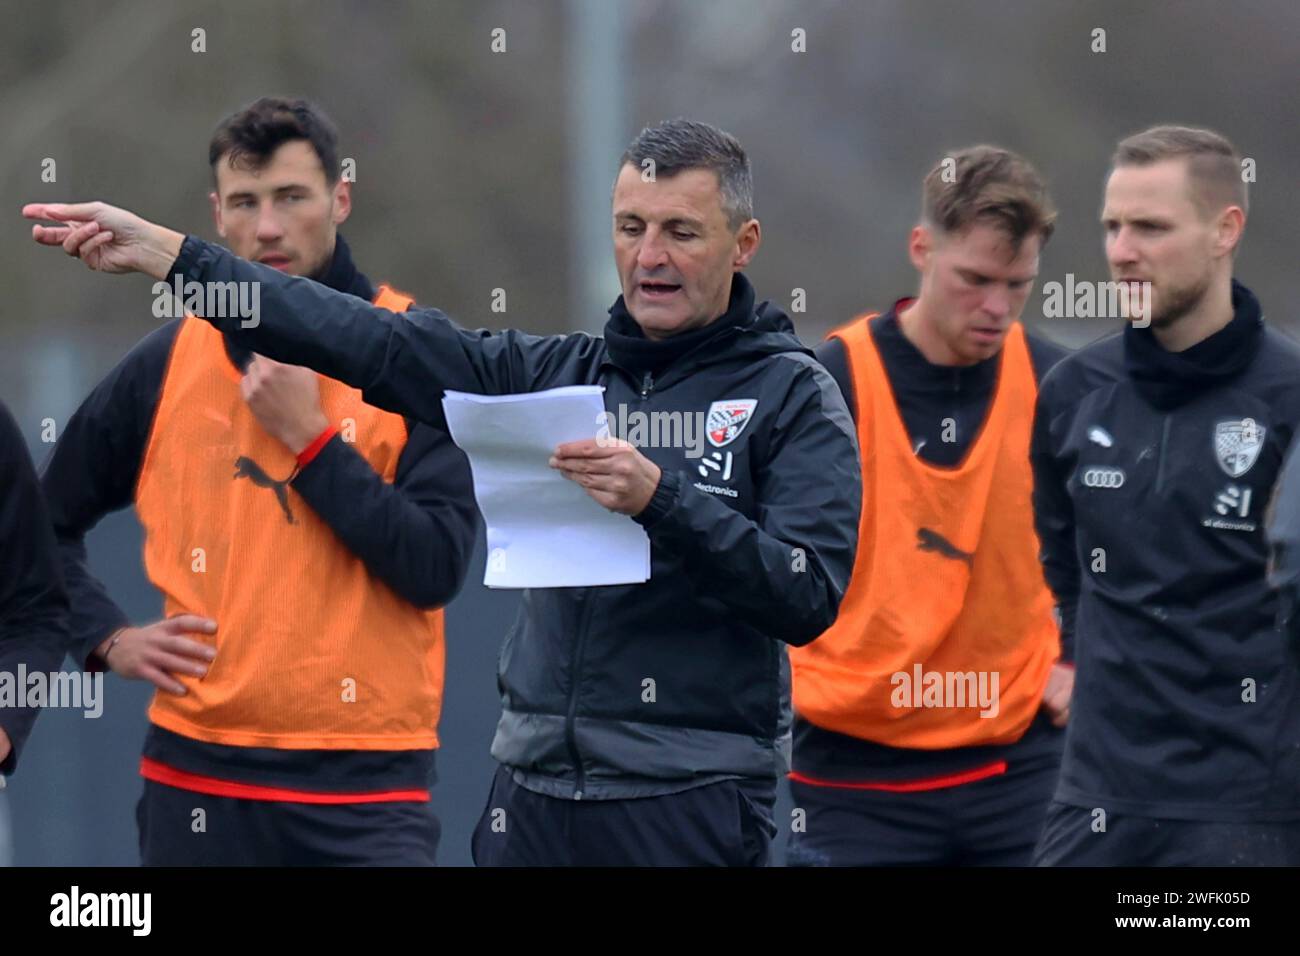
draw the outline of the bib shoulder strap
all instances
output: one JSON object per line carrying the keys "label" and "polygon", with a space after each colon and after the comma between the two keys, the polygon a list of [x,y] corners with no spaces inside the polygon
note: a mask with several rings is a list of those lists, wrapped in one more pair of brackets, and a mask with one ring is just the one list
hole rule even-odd
{"label": "bib shoulder strap", "polygon": [[404,312],[416,301],[410,296],[395,290],[387,285],[381,284],[372,303],[377,307],[386,309],[393,312]]}
{"label": "bib shoulder strap", "polygon": [[856,317],[852,321],[833,330],[828,334],[827,338],[838,338],[843,341],[849,350],[853,351],[870,341],[869,323],[879,315],[879,313],[864,313]]}

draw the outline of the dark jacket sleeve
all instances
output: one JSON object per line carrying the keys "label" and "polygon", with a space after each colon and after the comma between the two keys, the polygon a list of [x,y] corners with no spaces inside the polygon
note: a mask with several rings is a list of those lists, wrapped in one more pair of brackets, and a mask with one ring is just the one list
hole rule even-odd
{"label": "dark jacket sleeve", "polygon": [[[497,333],[462,329],[437,309],[412,308],[399,315],[304,278],[288,276],[272,268],[243,260],[221,247],[189,235],[171,271],[198,282],[259,282],[257,319],[204,317],[238,344],[278,361],[305,366],[361,390],[366,403],[445,429],[441,398],[447,389],[490,395],[528,392],[591,380],[604,349],[600,340],[585,334],[534,336],[512,330]],[[576,369],[593,369],[589,376]]]}
{"label": "dark jacket sleeve", "polygon": [[654,545],[682,557],[695,580],[708,581],[711,595],[726,603],[736,617],[770,637],[794,645],[806,645],[833,625],[850,576],[856,549],[861,501],[860,467],[855,433],[840,391],[822,367],[808,360],[782,404],[757,475],[758,520],[752,520],[683,480],[678,473],[666,471],[648,507],[634,519],[645,527]]}
{"label": "dark jacket sleeve", "polygon": [[[66,650],[68,601],[59,567],[59,558],[39,482],[19,428],[6,407],[0,404],[0,672],[17,682],[20,663],[30,672],[49,673],[59,669]],[[11,751],[0,765],[0,775],[15,771],[21,751],[40,708],[0,705],[0,724],[11,743]]]}
{"label": "dark jacket sleeve", "polygon": [[478,516],[467,458],[444,431],[431,426],[408,423],[409,437],[399,459],[394,482],[389,484],[337,433],[295,478],[292,485],[372,574],[413,605],[427,609],[447,605],[463,585],[473,549]]}
{"label": "dark jacket sleeve", "polygon": [[173,320],[143,338],[91,392],[67,423],[43,469],[42,480],[60,553],[71,604],[70,627],[71,652],[79,664],[95,670],[101,666],[91,653],[113,632],[130,624],[129,619],[89,570],[84,537],[104,516],[131,505],[168,362],[181,320]]}
{"label": "dark jacket sleeve", "polygon": [[1037,401],[1031,446],[1031,459],[1033,470],[1033,505],[1045,579],[1056,598],[1061,630],[1062,662],[1074,661],[1075,618],[1080,586],[1080,568],[1077,555],[1073,502],[1068,492],[1069,471],[1058,459],[1056,453],[1060,438],[1056,431],[1068,421],[1068,411],[1056,397],[1058,376],[1049,376],[1045,380]]}
{"label": "dark jacket sleeve", "polygon": [[815,357],[827,370],[839,388],[853,421],[856,423],[857,408],[851,372],[848,361],[847,350],[842,339],[834,337],[825,340],[815,348]]}
{"label": "dark jacket sleeve", "polygon": [[1272,501],[1268,510],[1267,530],[1271,551],[1269,570],[1270,583],[1278,590],[1281,601],[1281,622],[1289,630],[1295,630],[1297,608],[1300,604],[1300,441],[1294,441],[1275,486]]}

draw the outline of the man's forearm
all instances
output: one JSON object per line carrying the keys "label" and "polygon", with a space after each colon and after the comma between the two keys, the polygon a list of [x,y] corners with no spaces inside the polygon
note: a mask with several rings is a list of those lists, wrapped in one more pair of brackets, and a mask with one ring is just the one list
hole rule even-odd
{"label": "man's forearm", "polygon": [[88,570],[84,541],[59,538],[58,545],[63,573],[71,603],[71,610],[68,628],[68,650],[79,668],[95,669],[103,664],[103,648],[116,632],[130,624],[127,614],[111,599],[102,583]]}
{"label": "man's forearm", "polygon": [[1081,570],[1078,562],[1072,500],[1066,488],[1066,477],[1059,469],[1052,450],[1051,434],[1048,425],[1050,412],[1040,398],[1031,450],[1031,464],[1033,475],[1032,505],[1036,532],[1040,542],[1040,557],[1044,578],[1056,601],[1059,614],[1063,661],[1072,661],[1074,653],[1073,643],[1076,608],[1081,585]]}
{"label": "man's forearm", "polygon": [[[288,276],[268,267],[242,260],[220,247],[189,236],[173,268],[186,281],[257,284],[257,315],[251,318],[201,315],[236,343],[279,362],[302,366],[361,390],[367,403],[432,424],[446,424],[440,401],[445,388],[482,392],[493,390],[492,375],[477,371],[473,356],[456,344],[456,326],[444,317],[436,318],[432,310],[412,310],[400,316],[305,278]],[[440,320],[447,328],[436,328]]]}
{"label": "man's forearm", "polygon": [[168,279],[172,272],[172,267],[181,251],[186,235],[156,224],[149,234],[149,238],[142,246],[142,261],[140,271],[158,280]]}
{"label": "man's forearm", "polygon": [[[432,506],[408,500],[402,488],[386,482],[357,451],[335,435],[294,480],[293,487],[342,542],[365,565],[368,571],[413,605],[427,609],[446,605],[463,585],[473,545],[473,515],[471,499],[461,502],[449,499]],[[453,446],[445,450],[459,455]]]}
{"label": "man's forearm", "polygon": [[241,346],[281,362],[305,367],[361,390],[366,403],[444,429],[446,424],[441,401],[446,389],[489,394],[534,391],[593,380],[604,354],[602,340],[583,334],[535,336],[513,330],[498,332],[463,329],[437,309],[412,308],[399,315],[305,278],[289,276],[268,267],[242,260],[223,248],[189,236],[174,267],[185,281],[258,284],[258,316],[252,320],[238,316],[202,316]]}
{"label": "man's forearm", "polygon": [[[0,672],[15,675],[20,664],[28,673],[52,673],[59,670],[64,654],[63,647],[62,620],[57,612],[43,617],[16,619],[5,623],[6,631],[23,636],[0,640]],[[8,753],[0,756],[0,773],[9,774],[15,769],[21,750],[39,714],[39,707],[27,706],[23,707],[0,707],[0,731],[4,731],[8,744]]]}

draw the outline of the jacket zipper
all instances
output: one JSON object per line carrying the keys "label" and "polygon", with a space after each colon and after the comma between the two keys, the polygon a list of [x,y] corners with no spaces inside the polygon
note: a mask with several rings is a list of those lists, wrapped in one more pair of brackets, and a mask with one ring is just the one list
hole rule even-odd
{"label": "jacket zipper", "polygon": [[1157,472],[1155,486],[1155,492],[1158,496],[1163,488],[1165,454],[1169,433],[1169,429],[1171,416],[1167,414],[1163,417],[1162,431],[1157,460]]}
{"label": "jacket zipper", "polygon": [[582,606],[579,616],[578,632],[571,661],[571,687],[565,731],[567,744],[575,767],[576,781],[573,799],[582,800],[585,777],[580,751],[577,746],[575,724],[581,669],[590,617],[591,597],[589,592],[585,592],[580,598]]}
{"label": "jacket zipper", "polygon": [[[592,602],[588,591],[580,599],[582,606],[579,616],[578,632],[571,661],[571,688],[566,721],[566,741],[575,766],[576,781],[573,799],[580,800],[584,797],[585,775],[580,752],[577,745],[575,724],[580,680],[580,674],[590,622]],[[644,375],[640,396],[643,402],[653,389],[654,385],[652,374],[647,371]]]}

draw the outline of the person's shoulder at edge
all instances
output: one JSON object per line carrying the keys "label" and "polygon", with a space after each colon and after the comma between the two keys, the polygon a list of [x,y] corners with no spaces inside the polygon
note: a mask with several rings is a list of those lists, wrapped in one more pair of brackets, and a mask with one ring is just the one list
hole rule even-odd
{"label": "person's shoulder at edge", "polygon": [[1300,385],[1300,377],[1295,376],[1296,365],[1300,365],[1300,339],[1289,330],[1265,321],[1263,334],[1264,338],[1258,357],[1266,367],[1283,370]]}
{"label": "person's shoulder at edge", "polygon": [[1116,381],[1124,376],[1123,330],[1108,332],[1072,352],[1032,331],[1027,334],[1033,354],[1035,340],[1063,353],[1057,356],[1049,368],[1041,373],[1040,392],[1050,392],[1057,397],[1066,394],[1077,397],[1105,384]]}
{"label": "person's shoulder at edge", "polygon": [[1036,377],[1040,382],[1052,368],[1073,352],[1070,348],[1060,344],[1042,332],[1025,325],[1024,329],[1026,344],[1028,348]]}
{"label": "person's shoulder at edge", "polygon": [[1263,340],[1256,356],[1244,377],[1244,385],[1274,410],[1279,420],[1292,423],[1292,427],[1300,428],[1300,340],[1288,330],[1270,324],[1266,321],[1264,325]]}

